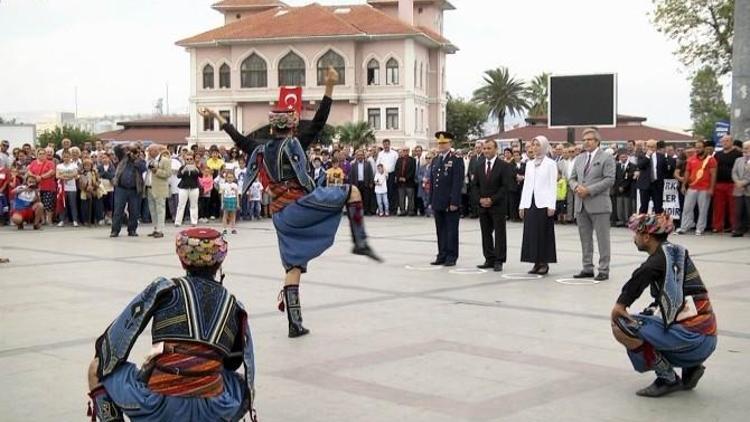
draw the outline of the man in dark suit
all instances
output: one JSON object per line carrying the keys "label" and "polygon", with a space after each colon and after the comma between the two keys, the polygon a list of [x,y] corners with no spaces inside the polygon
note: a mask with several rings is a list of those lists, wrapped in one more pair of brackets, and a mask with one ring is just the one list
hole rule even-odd
{"label": "man in dark suit", "polygon": [[618,160],[616,164],[615,183],[613,187],[613,195],[615,199],[615,222],[618,227],[624,227],[628,221],[632,213],[630,196],[634,180],[634,174],[636,170],[636,166],[629,161],[627,152],[623,150],[618,153]]}
{"label": "man in dark suit", "polygon": [[399,154],[394,170],[396,174],[396,183],[398,187],[399,207],[399,216],[416,215],[416,210],[414,202],[416,183],[415,177],[416,173],[416,161],[413,157],[409,156],[409,147],[402,147]]}
{"label": "man in dark suit", "polygon": [[372,209],[371,200],[373,196],[374,182],[374,173],[372,167],[369,162],[365,160],[365,154],[363,150],[358,150],[355,154],[355,159],[352,163],[348,176],[348,182],[350,185],[357,186],[362,195],[363,201],[363,208],[365,211],[366,215],[372,215]]}
{"label": "man in dark suit", "polygon": [[483,156],[481,161],[475,166],[472,181],[473,185],[478,197],[477,201],[482,239],[483,254],[485,259],[484,264],[478,265],[478,268],[492,268],[497,272],[502,271],[503,265],[506,261],[507,253],[506,218],[507,195],[515,183],[515,168],[497,156],[497,143],[492,140],[488,140],[483,143]]}
{"label": "man in dark suit", "polygon": [[459,246],[459,222],[460,218],[459,211],[461,203],[461,193],[464,180],[464,164],[462,159],[454,154],[451,150],[453,135],[447,132],[436,132],[438,155],[433,159],[431,167],[431,175],[432,187],[431,204],[434,212],[438,244],[438,254],[436,260],[430,263],[434,265],[455,266],[458,258]]}
{"label": "man in dark suit", "polygon": [[674,167],[670,159],[662,152],[658,152],[658,145],[657,141],[652,139],[646,142],[646,150],[638,156],[638,166],[639,174],[636,185],[640,195],[640,202],[639,213],[647,213],[650,200],[654,202],[653,212],[658,214],[663,212],[663,197],[664,179],[672,177]]}
{"label": "man in dark suit", "polygon": [[479,196],[473,178],[480,163],[484,161],[483,155],[483,146],[484,142],[479,140],[475,142],[474,150],[468,163],[468,187],[467,191],[469,198],[468,214],[470,218],[477,218],[479,209]]}

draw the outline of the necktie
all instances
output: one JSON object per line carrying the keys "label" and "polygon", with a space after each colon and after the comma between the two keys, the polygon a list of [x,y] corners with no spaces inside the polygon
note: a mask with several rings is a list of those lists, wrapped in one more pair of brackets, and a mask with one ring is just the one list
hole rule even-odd
{"label": "necktie", "polygon": [[586,176],[588,174],[590,167],[592,153],[588,153],[587,161],[585,165],[584,172],[584,176]]}
{"label": "necktie", "polygon": [[489,178],[489,177],[491,169],[491,162],[489,161],[487,161],[486,170],[485,175],[488,180]]}

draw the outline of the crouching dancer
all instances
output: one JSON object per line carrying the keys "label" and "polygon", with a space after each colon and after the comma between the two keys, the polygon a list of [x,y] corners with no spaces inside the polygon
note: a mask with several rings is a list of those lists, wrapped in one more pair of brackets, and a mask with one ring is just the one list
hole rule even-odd
{"label": "crouching dancer", "polygon": [[[639,372],[655,371],[657,379],[650,385],[636,392],[638,396],[657,397],[680,390],[693,390],[706,370],[702,363],[715,351],[717,340],[717,325],[705,285],[686,249],[667,240],[668,235],[675,229],[672,220],[667,214],[641,214],[630,217],[629,226],[634,233],[634,241],[639,251],[647,252],[650,256],[633,274],[623,287],[611,314],[611,325],[615,339],[624,345],[635,370]],[[640,314],[632,315],[627,310],[641,295],[648,286],[655,301]],[[674,367],[682,367],[682,378],[675,373]]]}
{"label": "crouching dancer", "polygon": [[[96,341],[95,356],[89,367],[88,379],[91,399],[89,410],[92,421],[124,421],[124,414],[133,422],[179,421],[239,421],[250,411],[250,420],[256,421],[253,406],[255,372],[252,340],[246,313],[242,304],[222,286],[223,276],[216,278],[229,246],[217,231],[203,227],[182,231],[176,238],[177,254],[187,273],[185,277],[172,279],[159,277],[135,298]],[[152,350],[141,368],[127,361],[132,345],[151,319]],[[244,375],[234,371],[244,365]]]}
{"label": "crouching dancer", "polygon": [[306,272],[309,261],[320,255],[332,245],[341,219],[341,209],[346,206],[354,245],[351,253],[369,257],[377,261],[381,260],[369,246],[364,228],[362,197],[357,187],[352,185],[318,186],[310,175],[306,151],[325,125],[331,108],[333,87],[338,80],[338,73],[330,67],[325,76],[325,94],[310,126],[297,132],[299,117],[294,110],[273,110],[269,115],[272,139],[259,141],[242,135],[217,112],[203,108],[198,110],[203,116],[215,118],[240,149],[249,155],[247,173],[242,191],[246,192],[256,178],[260,178],[263,186],[268,186],[272,196],[271,210],[273,214],[273,223],[276,230],[282,263],[286,272],[279,308],[282,312],[286,308],[288,323],[288,337],[299,337],[310,332],[302,324],[299,286],[301,274]]}

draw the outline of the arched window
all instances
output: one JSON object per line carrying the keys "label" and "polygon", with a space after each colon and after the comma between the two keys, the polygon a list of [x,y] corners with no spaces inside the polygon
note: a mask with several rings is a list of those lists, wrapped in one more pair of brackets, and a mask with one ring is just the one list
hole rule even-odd
{"label": "arched window", "polygon": [[219,88],[231,88],[231,76],[230,67],[225,63],[220,66],[219,73]]}
{"label": "arched window", "polygon": [[241,88],[248,88],[267,87],[267,66],[265,61],[261,57],[254,53],[241,63],[240,69],[241,77]]}
{"label": "arched window", "polygon": [[380,66],[379,62],[375,59],[371,59],[367,65],[367,85],[380,85],[380,80],[379,76]]}
{"label": "arched window", "polygon": [[345,62],[343,57],[332,50],[328,50],[318,61],[317,66],[317,81],[318,85],[324,85],[326,72],[329,66],[331,66],[337,71],[339,76],[337,85],[343,85],[345,82]]}
{"label": "arched window", "polygon": [[290,52],[280,60],[279,65],[278,74],[279,86],[305,86],[305,63],[303,59],[293,52]]}
{"label": "arched window", "polygon": [[397,61],[393,58],[392,58],[387,61],[386,66],[386,85],[399,85],[399,65]]}
{"label": "arched window", "polygon": [[424,88],[423,81],[423,77],[424,73],[423,68],[423,64],[424,63],[420,62],[419,69],[419,84],[420,88]]}
{"label": "arched window", "polygon": [[203,80],[203,89],[214,89],[214,71],[212,65],[206,64],[202,70]]}

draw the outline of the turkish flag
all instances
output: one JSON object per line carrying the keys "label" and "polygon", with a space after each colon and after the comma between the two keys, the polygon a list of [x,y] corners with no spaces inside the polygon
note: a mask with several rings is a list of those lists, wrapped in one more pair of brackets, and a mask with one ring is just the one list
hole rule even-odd
{"label": "turkish flag", "polygon": [[294,110],[297,112],[298,116],[301,116],[303,104],[302,99],[302,87],[281,87],[277,104],[277,109]]}

